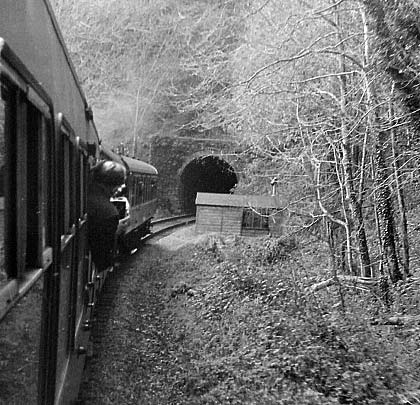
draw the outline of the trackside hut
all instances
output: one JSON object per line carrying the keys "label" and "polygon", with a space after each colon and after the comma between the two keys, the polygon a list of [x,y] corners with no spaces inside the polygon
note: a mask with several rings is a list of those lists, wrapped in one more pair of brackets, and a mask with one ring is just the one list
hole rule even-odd
{"label": "trackside hut", "polygon": [[281,235],[282,217],[282,211],[278,196],[250,195],[242,195],[198,192],[196,199],[196,232],[200,233],[215,232],[247,236],[261,236],[269,234],[276,235]]}

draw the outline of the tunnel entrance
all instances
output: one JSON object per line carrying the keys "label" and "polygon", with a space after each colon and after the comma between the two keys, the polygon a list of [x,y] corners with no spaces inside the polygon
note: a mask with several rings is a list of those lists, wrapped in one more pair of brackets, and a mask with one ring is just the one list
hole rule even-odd
{"label": "tunnel entrance", "polygon": [[229,193],[232,188],[238,183],[238,178],[232,167],[225,161],[216,156],[202,156],[195,159],[188,163],[181,174],[181,202],[184,212],[189,213],[195,212],[195,200],[197,192],[222,193]]}

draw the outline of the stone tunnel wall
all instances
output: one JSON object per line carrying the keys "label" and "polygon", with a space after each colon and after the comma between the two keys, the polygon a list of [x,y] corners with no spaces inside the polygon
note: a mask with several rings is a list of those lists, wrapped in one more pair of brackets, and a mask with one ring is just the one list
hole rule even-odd
{"label": "stone tunnel wall", "polygon": [[239,180],[242,166],[238,145],[234,142],[217,139],[201,139],[190,137],[185,137],[165,136],[157,135],[151,139],[150,154],[150,163],[155,166],[159,173],[159,180],[157,192],[159,201],[160,208],[170,214],[181,214],[183,210],[183,205],[180,187],[181,187],[180,176],[186,166],[193,160],[201,156],[213,155],[225,161],[232,166]]}

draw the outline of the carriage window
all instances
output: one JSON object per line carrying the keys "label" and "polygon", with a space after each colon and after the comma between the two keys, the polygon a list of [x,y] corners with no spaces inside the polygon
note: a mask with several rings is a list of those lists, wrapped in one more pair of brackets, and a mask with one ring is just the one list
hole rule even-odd
{"label": "carriage window", "polygon": [[7,279],[7,275],[5,267],[4,237],[5,235],[5,221],[4,215],[5,193],[4,188],[6,165],[6,156],[5,127],[5,103],[0,97],[0,287]]}
{"label": "carriage window", "polygon": [[86,208],[86,192],[85,187],[87,179],[86,174],[85,167],[87,167],[87,161],[86,157],[82,155],[79,159],[79,170],[77,171],[76,178],[76,184],[80,185],[79,193],[78,210],[78,218],[82,218],[85,212]]}
{"label": "carriage window", "polygon": [[137,181],[136,177],[133,177],[131,181],[132,181],[131,200],[131,205],[136,205],[136,195],[137,185]]}
{"label": "carriage window", "polygon": [[51,238],[51,232],[49,220],[47,219],[52,217],[51,209],[52,193],[51,187],[52,181],[51,177],[52,173],[51,167],[52,165],[52,155],[51,153],[53,140],[51,134],[52,131],[51,124],[45,117],[42,117],[42,123],[41,156],[40,161],[42,162],[41,173],[41,184],[40,186],[42,198],[40,210],[42,214],[42,247],[44,250],[46,246],[51,246],[52,243]]}
{"label": "carriage window", "polygon": [[3,283],[9,278],[17,276],[20,262],[18,264],[18,253],[16,225],[17,215],[17,203],[16,199],[17,187],[17,150],[18,146],[17,135],[17,92],[15,87],[11,86],[8,82],[4,81],[1,85],[0,112],[0,145],[1,167],[1,194],[0,199],[1,203],[0,218],[0,260],[1,264],[0,275],[0,279]]}
{"label": "carriage window", "polygon": [[73,144],[70,142],[69,149],[69,189],[70,209],[69,228],[71,228],[76,222],[78,218],[78,203],[80,196],[80,189],[76,185],[76,181],[77,171],[79,170],[78,163],[78,159],[76,159],[76,151]]}
{"label": "carriage window", "polygon": [[138,181],[139,182],[138,191],[138,203],[140,204],[144,202],[144,178],[145,177],[141,176]]}
{"label": "carriage window", "polygon": [[60,182],[60,213],[61,223],[60,227],[62,235],[68,234],[76,220],[77,214],[77,207],[80,196],[80,190],[76,190],[75,183],[77,169],[74,158],[74,148],[67,132],[65,132],[63,127],[61,134],[62,140],[60,153],[62,157],[60,171],[60,176],[64,180]]}
{"label": "carriage window", "polygon": [[156,198],[156,179],[152,179],[151,186],[151,197],[152,199]]}
{"label": "carriage window", "polygon": [[133,189],[134,185],[133,178],[131,177],[130,176],[127,180],[127,184],[126,182],[128,195],[127,197],[131,206],[133,205],[134,199]]}
{"label": "carriage window", "polygon": [[30,268],[39,268],[43,267],[43,252],[51,243],[50,229],[48,220],[51,207],[51,192],[50,188],[51,162],[51,131],[49,122],[41,112],[32,104],[26,103],[26,132],[23,134],[26,139],[26,167],[21,175],[26,177],[26,190],[21,190],[22,194],[26,193],[26,227],[27,231],[26,236],[26,265]]}
{"label": "carriage window", "polygon": [[145,177],[145,193],[144,200],[147,201],[150,199],[150,179],[149,177]]}
{"label": "carriage window", "polygon": [[26,251],[27,265],[31,267],[42,267],[42,259],[41,255],[43,244],[45,245],[45,231],[43,232],[42,227],[45,222],[43,217],[44,213],[41,205],[43,190],[42,173],[40,170],[42,160],[41,156],[43,132],[43,122],[41,114],[32,106],[28,104],[27,109],[27,174],[28,172],[26,188],[27,204],[27,230],[26,243],[27,247]]}
{"label": "carriage window", "polygon": [[132,179],[134,187],[133,188],[133,206],[137,205],[138,197],[138,178],[137,176],[133,176],[133,179]]}
{"label": "carriage window", "polygon": [[138,203],[141,204],[144,202],[144,179],[141,175],[141,177],[139,177],[139,181],[138,196]]}
{"label": "carriage window", "polygon": [[50,154],[45,153],[47,138],[47,123],[42,113],[27,100],[26,96],[19,89],[5,80],[2,84],[2,99],[0,103],[0,282],[8,278],[21,277],[26,268],[43,267],[43,252],[49,242],[50,235],[48,226],[47,213],[49,209],[49,196],[48,182],[44,181],[49,166]]}
{"label": "carriage window", "polygon": [[269,211],[268,209],[257,209],[245,208],[243,212],[242,229],[266,230],[270,229],[269,228],[269,223],[268,219]]}
{"label": "carriage window", "polygon": [[89,160],[87,156],[83,156],[81,159],[80,173],[81,179],[81,193],[80,197],[81,203],[81,217],[82,217],[86,214],[87,206],[87,187],[89,183]]}
{"label": "carriage window", "polygon": [[147,200],[147,177],[145,176],[143,176],[142,187],[142,203],[146,202]]}

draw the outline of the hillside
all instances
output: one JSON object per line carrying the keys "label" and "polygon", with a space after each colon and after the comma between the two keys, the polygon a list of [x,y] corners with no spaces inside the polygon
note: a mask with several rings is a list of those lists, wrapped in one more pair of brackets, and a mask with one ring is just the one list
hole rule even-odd
{"label": "hillside", "polygon": [[214,131],[241,143],[246,167],[241,172],[237,193],[262,193],[273,177],[278,179],[277,189],[286,205],[283,210],[287,220],[286,235],[306,230],[328,244],[330,277],[335,278],[339,275],[380,279],[381,298],[386,306],[390,288],[418,274],[417,243],[419,164],[420,59],[418,53],[420,45],[420,5],[409,0],[342,1],[332,4],[325,0],[306,2],[263,0],[220,1],[162,0],[157,1],[53,0],[54,6],[73,60],[96,116],[96,121],[105,141],[115,147],[121,144],[130,156],[148,157],[148,137],[159,134],[194,136],[202,131]]}
{"label": "hillside", "polygon": [[186,395],[196,403],[243,403],[245,398],[283,404],[375,404],[418,403],[418,334],[419,226],[418,197],[420,145],[419,141],[420,81],[420,6],[412,0],[339,1],[209,0],[108,1],[58,0],[52,1],[82,84],[94,109],[96,121],[105,141],[116,147],[122,142],[129,155],[147,157],[149,137],[159,134],[194,136],[202,131],[214,131],[241,142],[246,167],[241,173],[237,192],[259,194],[275,176],[278,180],[278,192],[286,203],[282,211],[287,223],[283,239],[254,242],[233,241],[231,246],[216,239],[208,246],[194,247],[192,263],[180,256],[179,269],[186,267],[190,272],[176,275],[186,280],[175,295],[167,309],[174,320],[172,333],[179,337],[188,366],[180,378]]}
{"label": "hillside", "polygon": [[[214,109],[205,98],[208,91],[225,81],[228,73],[223,61],[235,47],[236,19],[229,16],[239,15],[243,2],[228,1],[221,5],[209,1],[141,0],[112,1],[104,0],[53,0],[52,4],[82,85],[93,108],[96,122],[102,137],[110,145],[117,146],[123,143],[130,155],[137,154],[141,156],[147,154],[149,136],[157,134],[172,134],[183,129],[194,128],[200,124],[191,122],[203,111],[202,101],[208,104],[206,108]],[[212,57],[214,66],[207,65]]]}
{"label": "hillside", "polygon": [[418,322],[390,324],[390,316],[396,312],[419,316],[417,287],[414,283],[408,288],[400,286],[392,291],[394,302],[388,312],[377,298],[377,290],[347,282],[316,291],[310,290],[313,284],[328,277],[327,245],[308,237],[281,240],[222,237],[212,234],[197,236],[192,226],[147,244],[137,257],[131,257],[119,270],[118,278],[112,278],[116,302],[104,316],[107,323],[94,333],[96,354],[89,362],[80,398],[91,405],[113,403],[162,405],[177,404],[255,404],[324,405],[328,404],[387,405],[418,403],[420,389],[418,352],[420,343]]}

